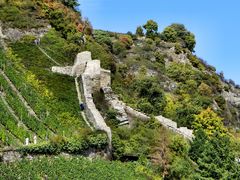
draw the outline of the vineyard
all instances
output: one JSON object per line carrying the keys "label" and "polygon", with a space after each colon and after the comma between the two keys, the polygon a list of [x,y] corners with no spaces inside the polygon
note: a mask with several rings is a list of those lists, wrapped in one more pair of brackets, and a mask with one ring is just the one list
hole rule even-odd
{"label": "vineyard", "polygon": [[[54,64],[38,47],[33,44],[33,37],[27,36],[22,40],[10,44],[11,47],[5,53],[1,50],[0,55],[0,96],[1,94],[0,103],[0,124],[1,128],[0,135],[0,146],[17,146],[23,144],[26,138],[29,138],[31,143],[34,135],[36,135],[39,143],[49,138],[53,135],[60,135],[69,138],[79,136],[79,132],[83,131],[86,127],[79,110],[77,95],[74,84],[74,79],[66,76],[54,74],[51,72],[51,68]],[[50,30],[42,39],[41,48],[52,57],[56,58],[56,62],[66,65],[72,63],[73,59],[67,57],[65,52],[61,51],[62,46],[66,45],[66,41],[59,36],[56,31]]]}
{"label": "vineyard", "polygon": [[36,159],[32,161],[26,160],[18,162],[15,164],[0,164],[0,176],[4,179],[29,179],[31,176],[31,179],[89,179],[93,180],[96,179],[100,180],[111,179],[120,179],[124,180],[126,179],[130,180],[137,179],[145,179],[148,177],[141,172],[145,169],[139,164],[130,162],[126,163],[122,163],[117,161],[113,161],[95,160],[91,161],[87,159],[81,157],[69,158],[65,158],[60,156],[51,158],[47,157]]}

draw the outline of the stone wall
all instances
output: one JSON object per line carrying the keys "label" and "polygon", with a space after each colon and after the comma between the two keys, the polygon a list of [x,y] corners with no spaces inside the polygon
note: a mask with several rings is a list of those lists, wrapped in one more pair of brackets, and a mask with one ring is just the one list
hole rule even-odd
{"label": "stone wall", "polygon": [[150,117],[143,113],[135,110],[132,108],[128,106],[126,106],[125,109],[127,114],[132,117],[135,118],[137,118],[141,120],[146,121],[150,119]]}
{"label": "stone wall", "polygon": [[64,67],[53,66],[51,70],[53,70],[51,71],[55,73],[62,74],[72,76],[72,66],[68,66]]}
{"label": "stone wall", "polygon": [[88,119],[94,126],[97,130],[101,130],[107,133],[109,142],[109,146],[111,150],[111,143],[112,137],[111,130],[107,125],[104,120],[104,119],[100,113],[97,109],[93,101],[92,92],[92,88],[91,83],[92,85],[92,79],[89,75],[84,73],[82,76],[81,81],[82,91],[84,99],[85,105],[85,112]]}
{"label": "stone wall", "polygon": [[86,66],[88,62],[92,61],[91,56],[91,52],[87,51],[83,51],[85,52],[78,53],[75,59],[75,60],[72,70],[72,76],[79,76],[84,73]]}
{"label": "stone wall", "polygon": [[101,87],[111,87],[111,71],[110,70],[106,70],[101,68],[101,78],[100,83]]}
{"label": "stone wall", "polygon": [[[84,100],[85,104],[85,113],[89,121],[93,124],[96,129],[104,131],[107,133],[109,140],[109,144],[111,148],[111,141],[112,137],[111,130],[105,122],[103,117],[97,109],[94,103],[92,94],[97,91],[103,90],[105,99],[109,106],[114,109],[117,113],[117,118],[120,122],[120,125],[129,124],[129,118],[133,117],[145,121],[150,119],[150,117],[143,113],[139,112],[128,106],[123,102],[119,100],[118,95],[114,94],[110,86],[111,84],[111,75],[110,71],[102,69],[100,65],[100,60],[91,60],[91,52],[85,51],[86,52],[79,53],[76,58],[73,66],[61,67],[53,67],[51,71],[58,73],[65,74],[77,77],[81,76],[81,84],[80,82],[82,96]],[[165,118],[161,116],[154,117],[164,126],[169,129],[181,135],[190,140],[194,137],[193,135],[193,131],[185,127],[177,128],[177,123],[169,119]]]}
{"label": "stone wall", "polygon": [[128,116],[125,110],[126,105],[122,101],[121,102],[118,98],[113,92],[111,88],[112,87],[102,87],[102,90],[104,94],[105,99],[107,103],[110,107],[116,111],[117,115],[116,117],[119,122],[123,125],[123,124],[127,124],[129,123],[128,118]]}
{"label": "stone wall", "polygon": [[181,135],[190,140],[192,140],[194,136],[193,134],[193,130],[189,129],[185,127],[179,127],[178,129],[177,124],[177,123],[173,121],[162,116],[156,116],[155,118],[164,126],[169,129]]}

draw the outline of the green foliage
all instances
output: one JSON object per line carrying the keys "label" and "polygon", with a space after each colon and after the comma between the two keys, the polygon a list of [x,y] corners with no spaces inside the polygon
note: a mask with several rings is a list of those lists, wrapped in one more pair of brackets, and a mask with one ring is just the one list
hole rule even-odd
{"label": "green foliage", "polygon": [[161,37],[164,41],[171,42],[176,43],[174,42],[179,42],[184,48],[188,48],[190,51],[194,51],[195,44],[196,44],[195,40],[195,36],[184,27],[184,25],[180,24],[173,24],[165,28],[163,32],[161,33]]}
{"label": "green foliage", "polygon": [[107,110],[106,115],[106,120],[108,124],[108,125],[112,126],[116,126],[120,123],[119,122],[116,117],[117,117],[117,113],[113,108],[112,110],[111,108]]}
{"label": "green foliage", "polygon": [[112,67],[114,66],[113,55],[104,49],[105,48],[101,46],[101,45],[94,41],[91,40],[87,41],[87,42],[85,46],[82,50],[87,50],[91,52],[92,52],[92,58],[95,59],[99,59],[101,62],[101,67],[103,67],[105,69],[110,69],[112,72]]}
{"label": "green foliage", "polygon": [[88,136],[86,136],[76,139],[67,139],[64,137],[58,135],[56,136],[51,137],[50,142],[45,142],[34,145],[24,146],[17,149],[17,151],[21,152],[23,154],[47,154],[49,155],[54,154],[58,154],[62,152],[77,154],[84,153],[82,152],[91,148],[98,150],[101,150],[106,148],[108,144],[107,138],[106,134],[100,133],[95,133],[93,134],[88,134]]}
{"label": "green foliage", "polygon": [[176,154],[180,156],[184,156],[187,155],[189,148],[190,148],[189,145],[186,140],[179,136],[174,136],[171,142],[170,147]]}
{"label": "green foliage", "polygon": [[146,36],[149,38],[154,38],[157,34],[158,29],[158,25],[155,21],[151,20],[146,21],[148,22],[142,27],[146,30]]}
{"label": "green foliage", "polygon": [[169,179],[193,179],[189,176],[193,175],[194,171],[194,169],[193,164],[187,159],[182,158],[184,157],[175,157],[169,168],[170,170],[168,171],[170,171],[167,177]]}
{"label": "green foliage", "polygon": [[144,34],[142,26],[138,26],[136,30],[136,33],[135,34],[140,37],[144,36]]}
{"label": "green foliage", "polygon": [[175,42],[177,41],[177,37],[178,33],[173,29],[175,28],[173,28],[169,26],[168,28],[167,26],[161,34],[161,39],[168,42]]}
{"label": "green foliage", "polygon": [[158,139],[158,132],[162,130],[160,124],[154,119],[152,119],[147,122],[135,121],[134,126],[132,129],[124,128],[124,127],[116,129],[114,132],[113,137],[113,155],[115,159],[120,159],[126,156],[140,157],[141,156],[145,157],[146,155],[150,153],[151,149],[154,145]]}
{"label": "green foliage", "polygon": [[220,108],[223,110],[225,110],[226,102],[226,100],[220,95],[219,95],[215,97],[215,100]]}
{"label": "green foliage", "polygon": [[36,28],[42,27],[47,23],[43,20],[39,20],[38,17],[40,13],[38,10],[39,6],[34,2],[30,0],[25,0],[25,1],[18,2],[20,1],[3,2],[4,3],[0,4],[0,20],[5,23],[7,22],[12,27],[23,29]]}
{"label": "green foliage", "polygon": [[[71,136],[79,131],[80,128],[85,126],[85,124],[81,119],[78,102],[76,98],[76,92],[73,79],[69,77],[55,74],[48,70],[54,65],[40,50],[25,38],[24,40],[11,44],[13,51],[8,51],[7,58],[1,58],[1,63],[2,67],[9,78],[21,93],[25,99],[34,110],[39,118],[43,121],[39,123],[31,116],[29,116],[27,111],[14,93],[12,94],[8,87],[4,88],[7,92],[7,100],[11,106],[16,110],[16,113],[28,128],[36,133],[39,137],[44,138],[49,135],[49,129],[55,132],[62,134],[66,133],[68,137]],[[58,37],[54,31],[50,31],[42,40],[41,46],[58,61],[67,63],[68,62],[72,64],[71,60],[65,57],[64,53],[62,50],[62,45],[66,44],[65,40]],[[17,53],[19,57],[15,57]],[[58,54],[55,57],[54,54]]]}
{"label": "green foliage", "polygon": [[122,35],[119,37],[119,41],[123,43],[125,45],[126,49],[130,49],[132,44],[133,44],[133,40],[132,40],[131,36],[127,35]]}
{"label": "green foliage", "polygon": [[104,31],[100,30],[95,30],[94,33],[94,39],[100,44],[104,46],[109,50],[112,51],[113,42],[112,42],[110,34]]}
{"label": "green foliage", "polygon": [[199,60],[201,59],[199,59],[195,56],[191,54],[190,55],[189,53],[188,58],[192,64],[193,66],[193,67],[197,68],[202,71],[204,71],[206,69],[203,63],[201,63],[203,62]]}
{"label": "green foliage", "polygon": [[199,86],[198,89],[198,90],[201,95],[210,96],[212,95],[212,89],[206,84],[202,82]]}
{"label": "green foliage", "polygon": [[33,160],[24,160],[17,162],[13,164],[0,164],[0,170],[1,178],[6,179],[29,179],[30,176],[33,179],[45,179],[43,178],[52,179],[59,179],[57,178],[66,179],[81,179],[85,180],[89,179],[94,180],[117,179],[127,179],[131,180],[138,179],[140,180],[148,178],[143,172],[139,172],[139,167],[138,163],[126,162],[128,163],[123,163],[116,161],[108,161],[99,159],[89,160],[89,159],[77,156],[78,157],[71,157],[67,158],[63,156],[55,156],[53,157],[43,157],[37,158]]}
{"label": "green foliage", "polygon": [[201,176],[202,180],[203,178],[222,179],[238,179],[240,176],[239,170],[239,166],[236,161],[234,153],[231,146],[229,137],[216,133],[210,138],[201,130],[200,130],[194,135],[196,135],[194,140],[191,145],[191,148],[189,154],[192,159],[197,163],[198,167],[197,172],[198,176]]}
{"label": "green foliage", "polygon": [[67,6],[71,8],[75,8],[75,7],[79,6],[79,4],[77,0],[61,0],[62,3]]}
{"label": "green foliage", "polygon": [[210,136],[217,132],[221,134],[225,134],[226,133],[226,129],[225,129],[222,121],[223,119],[219,117],[218,116],[215,112],[210,109],[212,108],[207,108],[207,109],[202,111],[200,114],[196,115],[195,116],[195,120],[193,124],[193,127],[195,130],[202,129],[204,130],[206,134]]}
{"label": "green foliage", "polygon": [[154,54],[154,55],[156,59],[157,64],[158,62],[159,67],[162,72],[165,72],[165,57],[167,56],[158,51],[157,50]]}
{"label": "green foliage", "polygon": [[[139,98],[141,98],[139,101],[138,106],[142,107],[142,110],[147,110],[143,112],[145,112],[151,114],[156,114],[156,115],[163,111],[163,110],[166,105],[166,99],[164,93],[159,85],[154,79],[148,78],[143,78],[145,79],[140,79],[134,82],[130,88],[133,88]],[[141,100],[141,99],[145,99],[146,100]],[[152,105],[152,109],[151,107]]]}
{"label": "green foliage", "polygon": [[113,52],[114,54],[124,56],[125,54],[126,48],[124,44],[125,43],[119,42],[121,41],[117,41],[113,43]]}

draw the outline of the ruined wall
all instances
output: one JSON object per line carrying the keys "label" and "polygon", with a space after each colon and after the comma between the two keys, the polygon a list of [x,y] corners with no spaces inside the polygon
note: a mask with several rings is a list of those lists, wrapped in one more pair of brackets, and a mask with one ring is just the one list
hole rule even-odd
{"label": "ruined wall", "polygon": [[51,71],[55,73],[62,74],[72,76],[72,66],[68,66],[64,67],[53,66],[51,70],[53,70]]}
{"label": "ruined wall", "polygon": [[193,134],[193,130],[189,129],[185,127],[179,127],[178,129],[177,124],[177,123],[173,121],[162,116],[156,116],[155,118],[164,126],[169,129],[181,135],[190,140],[192,140],[194,136]]}
{"label": "ruined wall", "polygon": [[135,110],[132,108],[128,106],[126,106],[125,109],[127,114],[132,117],[137,118],[141,120],[146,121],[150,119],[150,117],[143,113]]}
{"label": "ruined wall", "polygon": [[78,77],[82,74],[84,73],[86,66],[88,62],[92,61],[91,56],[91,52],[87,51],[83,51],[85,52],[78,53],[75,59],[75,60],[72,70],[72,76],[76,76]]}
{"label": "ruined wall", "polygon": [[[107,133],[109,140],[109,144],[111,148],[111,141],[112,137],[111,130],[105,122],[103,117],[97,109],[94,103],[92,94],[96,91],[100,91],[101,88],[104,93],[105,99],[110,107],[117,111],[117,118],[120,122],[120,125],[129,124],[129,117],[133,117],[142,120],[148,120],[151,118],[143,113],[139,112],[128,106],[124,102],[120,101],[117,95],[112,91],[111,86],[111,73],[107,70],[101,69],[100,62],[99,60],[91,60],[91,52],[86,51],[78,54],[76,58],[73,66],[61,67],[53,67],[52,70],[54,72],[73,76],[77,77],[81,76],[80,81],[81,91],[85,104],[85,113],[89,121],[93,124],[96,129],[104,131]],[[165,118],[161,116],[154,117],[164,126],[169,129],[181,135],[190,140],[194,137],[193,135],[193,131],[185,127],[177,128],[177,123],[169,119]]]}
{"label": "ruined wall", "polygon": [[116,111],[117,115],[116,117],[119,122],[120,120],[121,125],[126,124],[128,124],[129,123],[128,118],[128,116],[125,110],[126,105],[122,101],[121,102],[118,98],[113,92],[111,88],[112,87],[102,87],[102,90],[104,94],[105,99],[107,103],[110,107]]}
{"label": "ruined wall", "polygon": [[81,80],[81,87],[84,99],[85,105],[85,110],[84,110],[88,119],[94,126],[97,130],[101,130],[107,133],[109,142],[109,146],[111,150],[112,144],[111,146],[112,137],[111,130],[107,125],[104,120],[104,119],[100,113],[97,109],[93,101],[92,92],[92,85],[91,87],[92,82],[90,81],[92,81],[91,77],[87,74],[83,74]]}
{"label": "ruined wall", "polygon": [[101,87],[111,87],[111,71],[109,70],[101,69],[101,76],[100,83]]}

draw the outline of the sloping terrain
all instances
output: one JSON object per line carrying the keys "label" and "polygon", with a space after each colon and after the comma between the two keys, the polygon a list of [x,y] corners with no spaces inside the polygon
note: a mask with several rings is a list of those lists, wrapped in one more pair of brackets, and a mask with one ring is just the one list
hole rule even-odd
{"label": "sloping terrain", "polygon": [[[137,178],[150,179],[158,178],[171,179],[202,179],[206,178],[221,179],[240,179],[238,162],[240,155],[239,114],[240,90],[238,85],[231,81],[224,79],[223,73],[217,73],[215,69],[194,54],[195,36],[180,24],[173,24],[165,28],[163,32],[158,32],[157,23],[151,20],[141,27],[138,27],[136,33],[118,33],[99,30],[93,30],[90,22],[81,18],[81,13],[75,10],[76,1],[52,0],[0,0],[0,143],[0,148],[12,147],[24,157],[28,155],[56,155],[56,157],[39,159],[33,156],[33,161],[23,160],[16,164],[1,164],[0,176],[9,177],[9,169],[15,169],[12,178],[26,178],[26,172],[21,169],[36,168],[35,178],[56,178],[61,174],[66,174],[66,179],[70,177],[73,169],[86,170],[87,174],[76,174],[76,178],[85,177],[96,179],[104,178],[108,174],[117,179],[123,172],[127,173],[125,177],[131,179]],[[101,63],[101,68],[111,70],[111,85],[115,98],[124,103],[130,108],[144,113],[145,120],[134,117],[128,118],[129,125],[119,126],[119,112],[110,107],[102,91],[91,94],[94,103],[112,132],[112,145],[111,158],[114,162],[107,162],[103,160],[91,161],[74,157],[80,154],[92,157],[99,156],[106,157],[107,143],[106,133],[91,130],[87,124],[88,120],[85,116],[85,111],[80,111],[81,98],[78,79],[67,75],[60,75],[51,71],[53,66],[72,66],[77,53],[88,50],[92,53],[92,59],[99,59]],[[187,140],[161,125],[159,121],[165,121],[173,125],[175,129],[182,126],[193,130],[195,137],[192,142]],[[67,155],[57,160],[59,153],[70,153],[73,157],[69,159]],[[24,146],[26,137],[30,139],[30,145]],[[65,167],[68,163],[70,170],[57,171]],[[34,135],[37,137],[37,144],[33,144]],[[128,161],[137,161],[132,164]]]}

